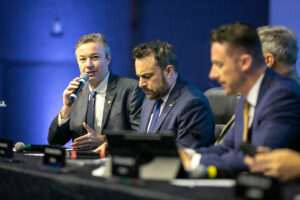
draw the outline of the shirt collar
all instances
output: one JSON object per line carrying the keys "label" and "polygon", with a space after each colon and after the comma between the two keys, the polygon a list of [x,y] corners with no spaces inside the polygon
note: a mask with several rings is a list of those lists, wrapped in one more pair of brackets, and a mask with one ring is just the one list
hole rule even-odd
{"label": "shirt collar", "polygon": [[246,98],[248,102],[251,106],[256,107],[259,91],[262,81],[265,75],[265,73],[263,73],[258,79],[255,83],[253,87],[250,90],[247,96],[246,97]]}
{"label": "shirt collar", "polygon": [[[108,82],[108,78],[110,74],[110,72],[108,72],[108,74],[106,76],[101,82],[95,89],[95,90],[97,93],[98,94],[105,94],[106,92]],[[92,89],[90,85],[89,86],[89,90],[92,91]]]}

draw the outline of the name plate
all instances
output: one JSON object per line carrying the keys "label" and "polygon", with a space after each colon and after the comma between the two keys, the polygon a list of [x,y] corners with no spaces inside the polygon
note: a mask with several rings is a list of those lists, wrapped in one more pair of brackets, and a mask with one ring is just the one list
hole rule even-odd
{"label": "name plate", "polygon": [[65,165],[65,148],[59,147],[55,147],[49,146],[44,148],[44,153],[43,164],[50,167],[64,167]]}
{"label": "name plate", "polygon": [[4,139],[0,139],[0,158],[8,159],[12,159],[13,157],[13,141],[11,140]]}
{"label": "name plate", "polygon": [[242,198],[243,199],[254,199],[258,200],[271,199],[277,199],[281,196],[280,193],[278,181],[277,179],[272,178],[261,175],[255,174],[241,174],[236,178],[237,182],[237,196]]}
{"label": "name plate", "polygon": [[138,164],[136,157],[125,156],[121,156],[117,155],[119,156],[112,156],[112,173],[114,176],[129,177],[134,178],[138,178],[139,171]]}

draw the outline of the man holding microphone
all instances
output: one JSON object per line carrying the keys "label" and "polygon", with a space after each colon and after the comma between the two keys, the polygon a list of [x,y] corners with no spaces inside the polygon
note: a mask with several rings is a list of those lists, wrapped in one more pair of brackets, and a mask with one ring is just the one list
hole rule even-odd
{"label": "man holding microphone", "polygon": [[84,150],[105,151],[108,145],[105,135],[102,134],[104,130],[110,130],[114,129],[121,130],[125,129],[130,130],[138,130],[140,118],[141,105],[144,98],[144,94],[139,88],[136,80],[126,78],[122,78],[112,73],[108,68],[111,58],[110,49],[106,39],[102,34],[90,34],[82,37],[76,44],[76,56],[79,67],[81,73],[86,73],[90,76],[88,81],[79,93],[77,98],[72,105],[68,105],[70,97],[79,86],[79,77],[72,80],[64,91],[63,96],[63,106],[59,113],[53,120],[49,129],[48,138],[49,144],[64,145],[71,139],[73,139],[72,148],[76,150]]}

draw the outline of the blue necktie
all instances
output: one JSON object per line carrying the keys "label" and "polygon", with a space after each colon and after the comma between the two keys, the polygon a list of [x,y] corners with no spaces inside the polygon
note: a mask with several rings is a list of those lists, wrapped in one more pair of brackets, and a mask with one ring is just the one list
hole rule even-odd
{"label": "blue necktie", "polygon": [[160,107],[163,101],[160,99],[158,100],[156,100],[156,106],[154,111],[153,114],[150,126],[148,132],[148,133],[152,133],[154,130],[157,120],[159,116],[160,111]]}
{"label": "blue necktie", "polygon": [[90,91],[90,99],[88,103],[87,117],[87,121],[86,122],[89,127],[93,129],[94,127],[94,115],[95,103],[96,91],[92,91],[94,90]]}

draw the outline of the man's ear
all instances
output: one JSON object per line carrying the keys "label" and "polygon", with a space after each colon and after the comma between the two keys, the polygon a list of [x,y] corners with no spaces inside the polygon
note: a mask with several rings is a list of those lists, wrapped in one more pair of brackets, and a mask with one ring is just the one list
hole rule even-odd
{"label": "man's ear", "polygon": [[165,71],[165,74],[166,78],[170,78],[174,73],[174,66],[172,65],[167,65],[164,71]]}
{"label": "man's ear", "polygon": [[251,55],[249,54],[244,54],[240,55],[240,60],[239,60],[241,67],[242,71],[248,71],[250,68],[253,62],[253,59]]}
{"label": "man's ear", "polygon": [[108,63],[108,66],[111,60],[111,54],[109,53],[106,58]]}
{"label": "man's ear", "polygon": [[264,56],[266,65],[269,67],[274,68],[275,64],[275,60],[274,56],[270,53],[266,53]]}

